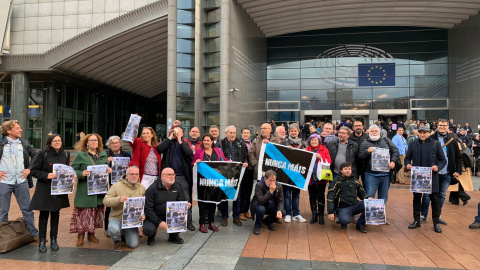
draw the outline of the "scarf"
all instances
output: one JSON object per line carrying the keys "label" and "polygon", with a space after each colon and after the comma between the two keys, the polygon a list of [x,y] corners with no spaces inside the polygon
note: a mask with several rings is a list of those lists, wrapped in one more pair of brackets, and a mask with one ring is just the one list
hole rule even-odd
{"label": "scarf", "polygon": [[21,144],[20,140],[18,139],[14,140],[7,136],[7,141],[11,146],[11,152],[12,156],[18,157],[18,145]]}

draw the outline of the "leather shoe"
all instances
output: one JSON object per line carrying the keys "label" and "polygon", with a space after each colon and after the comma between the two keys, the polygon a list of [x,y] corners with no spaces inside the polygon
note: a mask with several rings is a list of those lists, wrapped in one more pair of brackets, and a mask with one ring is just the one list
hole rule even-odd
{"label": "leather shoe", "polygon": [[466,205],[467,204],[469,200],[464,200],[463,203],[463,205]]}
{"label": "leather shoe", "polygon": [[121,241],[115,241],[114,244],[114,251],[119,252],[121,251]]}
{"label": "leather shoe", "polygon": [[193,226],[192,222],[188,222],[187,225],[187,229],[191,231],[195,231],[196,229],[194,225]]}
{"label": "leather shoe", "polygon": [[207,233],[208,231],[205,225],[206,224],[201,224],[199,230],[203,233]]}
{"label": "leather shoe", "polygon": [[480,227],[480,222],[475,221],[475,222],[469,225],[469,228],[474,229],[479,229]]}
{"label": "leather shoe", "polygon": [[234,224],[238,226],[242,226],[242,223],[239,218],[234,218],[233,221]]}
{"label": "leather shoe", "polygon": [[255,227],[254,230],[254,232],[252,232],[256,235],[259,235],[260,233],[260,228],[259,227]]}
{"label": "leather shoe", "polygon": [[40,238],[39,241],[39,252],[42,253],[46,253],[47,251],[46,242],[45,240],[47,239],[43,238]]}
{"label": "leather shoe", "polygon": [[212,230],[213,231],[218,231],[219,230],[218,227],[215,226],[214,222],[210,222],[212,223],[209,223],[208,229]]}
{"label": "leather shoe", "polygon": [[276,227],[275,227],[271,224],[266,224],[267,228],[271,231],[276,231]]}
{"label": "leather shoe", "polygon": [[367,233],[367,232],[364,227],[365,226],[360,225],[356,225],[356,230],[360,231],[362,233]]}
{"label": "leather shoe", "polygon": [[147,243],[147,245],[151,246],[152,245],[155,243],[155,235],[151,236],[148,236]]}
{"label": "leather shoe", "polygon": [[252,217],[250,213],[249,212],[245,212],[247,213],[244,213],[245,218],[250,219],[252,219]]}
{"label": "leather shoe", "polygon": [[425,223],[427,219],[426,218],[425,216],[420,216],[420,223]]}
{"label": "leather shoe", "polygon": [[442,233],[442,231],[440,225],[438,223],[434,223],[434,231],[437,233]]}
{"label": "leather shoe", "polygon": [[222,218],[221,226],[227,226],[228,224],[228,219],[226,218]]}
{"label": "leather shoe", "polygon": [[279,219],[278,218],[275,222],[275,223],[280,224],[282,224],[282,221]]}
{"label": "leather shoe", "polygon": [[447,225],[447,222],[443,220],[440,218],[439,219],[439,224],[446,225]]}
{"label": "leather shoe", "polygon": [[245,213],[240,213],[239,215],[239,219],[245,221],[246,219],[245,215],[243,214]]}
{"label": "leather shoe", "polygon": [[99,243],[99,241],[95,236],[93,233],[88,233],[88,238],[87,238],[89,242],[95,243]]}
{"label": "leather shoe", "polygon": [[77,239],[76,246],[79,247],[83,246],[84,244],[84,236],[86,235],[82,234],[78,234]]}
{"label": "leather shoe", "polygon": [[171,234],[168,239],[169,242],[172,242],[176,244],[183,244],[184,242],[184,240],[177,234]]}
{"label": "leather shoe", "polygon": [[421,227],[421,225],[420,221],[415,220],[412,224],[410,224],[408,228],[410,229],[414,229],[420,227]]}
{"label": "leather shoe", "polygon": [[54,251],[58,251],[59,249],[59,247],[57,241],[57,236],[52,236],[50,237],[51,239],[51,250]]}
{"label": "leather shoe", "polygon": [[341,229],[347,229],[347,224],[341,224]]}

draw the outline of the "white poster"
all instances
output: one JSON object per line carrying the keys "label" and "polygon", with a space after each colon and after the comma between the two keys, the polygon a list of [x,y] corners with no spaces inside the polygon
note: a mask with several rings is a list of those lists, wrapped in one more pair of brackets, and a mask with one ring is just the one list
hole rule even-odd
{"label": "white poster", "polygon": [[123,136],[122,140],[131,142],[132,143],[134,142],[138,134],[138,131],[141,118],[140,116],[133,114],[131,114],[129,121]]}
{"label": "white poster", "polygon": [[94,166],[88,166],[87,169],[90,173],[87,177],[87,183],[88,195],[105,194],[108,192],[109,185],[108,184],[108,175],[107,171],[108,169],[108,165],[96,165]]}
{"label": "white poster", "polygon": [[57,178],[52,179],[51,184],[51,195],[56,195],[69,194],[73,193],[74,189],[75,179],[74,181],[75,171],[72,167],[62,164],[53,164],[53,173],[57,175]]}

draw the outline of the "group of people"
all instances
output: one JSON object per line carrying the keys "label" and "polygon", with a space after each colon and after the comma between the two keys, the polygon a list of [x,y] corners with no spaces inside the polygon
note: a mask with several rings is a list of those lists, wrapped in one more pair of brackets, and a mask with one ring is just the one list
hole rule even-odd
{"label": "group of people", "polygon": [[[413,166],[430,167],[432,171],[432,194],[413,193],[413,223],[408,227],[413,230],[427,221],[428,209],[431,202],[434,232],[441,233],[440,224],[448,224],[440,217],[447,189],[454,178],[458,178],[464,165],[459,145],[460,139],[449,128],[449,121],[440,118],[436,130],[432,131],[424,125],[418,128],[417,138],[409,143],[404,134],[405,126],[398,126],[392,140],[381,136],[381,127],[375,124],[365,130],[362,121],[349,122],[337,129],[330,123],[323,123],[320,131],[312,129],[305,143],[302,137],[302,127],[295,123],[273,128],[270,122],[262,124],[258,135],[253,139],[249,128],[243,128],[238,138],[236,126],[225,127],[225,137],[221,140],[219,127],[213,124],[202,137],[198,127],[191,128],[187,139],[180,121],[175,122],[164,141],[159,142],[153,129],[147,126],[141,130],[140,137],[131,142],[132,155],[122,150],[120,137],[112,136],[107,141],[108,150],[104,151],[102,138],[94,133],[86,135],[75,144],[76,155],[71,165],[75,171],[77,184],[69,233],[77,234],[76,246],[83,247],[86,233],[88,242],[99,243],[94,233],[97,228],[105,228],[105,235],[112,238],[115,251],[121,250],[122,235],[128,247],[136,247],[142,234],[148,237],[147,244],[153,246],[158,228],[166,230],[166,201],[188,201],[187,230],[196,231],[192,218],[193,166],[202,161],[240,161],[246,169],[239,188],[239,193],[232,209],[233,225],[242,226],[242,220],[255,219],[254,234],[260,234],[262,223],[270,230],[276,230],[274,223],[304,222],[308,221],[299,213],[299,202],[300,190],[277,182],[275,171],[266,171],[263,176],[257,174],[262,144],[274,143],[315,153],[317,161],[330,163],[334,181],[324,181],[313,174],[307,185],[312,216],[310,223],[325,224],[324,215],[328,212],[328,219],[334,221],[336,217],[342,228],[346,228],[356,214],[361,214],[356,223],[356,230],[366,234],[365,214],[363,200],[377,197],[387,203],[391,171],[398,172],[399,182],[403,182],[403,166],[409,171]],[[39,252],[46,252],[46,238],[48,218],[50,217],[50,237],[51,251],[60,249],[57,242],[59,210],[70,206],[67,195],[50,195],[51,180],[57,177],[52,170],[53,163],[70,164],[70,153],[64,149],[63,138],[55,133],[48,138],[46,147],[37,153],[21,136],[21,129],[17,120],[3,122],[0,146],[0,221],[7,221],[11,194],[15,195],[31,235],[39,238]],[[116,183],[111,186],[107,194],[88,195],[87,187],[88,165],[110,165],[114,157],[132,157],[125,175]],[[214,221],[215,211],[222,217],[221,226],[228,226],[229,215],[228,202],[216,203],[198,202],[199,232],[219,231]],[[121,229],[123,204],[128,198],[145,196],[145,210],[142,219],[144,228]],[[372,163],[372,155],[378,148],[384,148],[389,154],[388,168],[390,172],[378,171]],[[168,240],[181,245],[184,241],[178,233],[171,233]],[[40,210],[39,231],[35,228],[32,210]],[[28,191],[33,185],[31,176],[37,178],[36,188],[31,203]],[[470,228],[480,228],[480,214]],[[457,196],[464,201],[466,193],[459,189]]]}

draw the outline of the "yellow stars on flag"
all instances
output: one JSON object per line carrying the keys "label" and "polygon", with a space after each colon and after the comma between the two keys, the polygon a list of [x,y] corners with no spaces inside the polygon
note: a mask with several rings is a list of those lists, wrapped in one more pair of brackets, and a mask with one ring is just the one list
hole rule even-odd
{"label": "yellow stars on flag", "polygon": [[[386,80],[387,73],[386,69],[380,66],[380,67],[376,65],[375,67],[372,66],[368,71],[367,75],[368,79],[371,83],[376,85],[381,84]],[[382,75],[383,73],[383,75],[380,79],[379,77],[377,74],[373,75],[374,73],[378,73],[380,72],[381,74],[378,75]],[[374,78],[370,77],[370,74],[372,74],[372,76],[376,76]]]}

